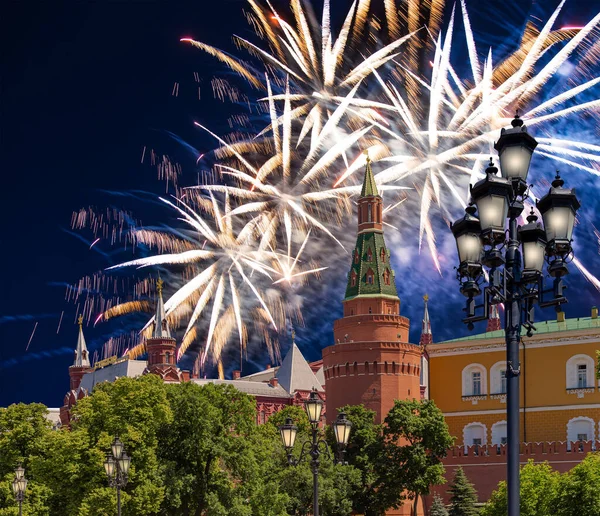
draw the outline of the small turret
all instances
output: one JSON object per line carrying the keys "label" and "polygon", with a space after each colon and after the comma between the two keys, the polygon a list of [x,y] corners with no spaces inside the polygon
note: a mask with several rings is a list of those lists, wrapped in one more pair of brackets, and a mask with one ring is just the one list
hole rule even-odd
{"label": "small turret", "polygon": [[432,343],[432,339],[431,324],[428,309],[428,303],[429,297],[426,293],[423,297],[424,303],[424,314],[422,322],[422,330],[420,340],[420,345],[424,347]]}
{"label": "small turret", "polygon": [[424,315],[422,321],[422,330],[419,344],[422,348],[420,375],[420,381],[421,399],[429,399],[429,360],[428,347],[433,342],[432,337],[431,324],[428,309],[428,303],[429,297],[426,293],[423,297],[424,303]]}
{"label": "small turret", "polygon": [[70,389],[74,390],[78,389],[83,375],[91,370],[91,366],[89,358],[89,354],[82,328],[83,324],[83,317],[80,315],[78,319],[79,330],[73,365],[69,367],[70,385]]}
{"label": "small turret", "polygon": [[147,357],[147,364],[146,373],[156,374],[165,380],[172,381],[182,381],[183,377],[176,364],[177,360],[176,353],[176,341],[171,335],[166,315],[162,294],[164,282],[159,278],[157,281],[157,303],[155,315],[154,327],[152,337],[148,338],[146,342]]}
{"label": "small turret", "polygon": [[497,304],[490,305],[491,306],[486,329],[487,332],[496,331],[501,329],[501,324]]}

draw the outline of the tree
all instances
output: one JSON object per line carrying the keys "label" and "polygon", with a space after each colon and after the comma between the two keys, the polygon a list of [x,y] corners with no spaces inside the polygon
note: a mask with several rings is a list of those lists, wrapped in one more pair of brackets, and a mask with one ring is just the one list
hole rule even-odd
{"label": "tree", "polygon": [[437,494],[435,494],[434,497],[431,508],[429,512],[429,516],[449,516],[441,497]]}
{"label": "tree", "polygon": [[172,422],[166,422],[160,432],[159,447],[159,457],[164,465],[164,480],[166,488],[166,496],[163,508],[165,514],[188,514],[192,515],[209,514],[255,514],[276,515],[285,514],[286,495],[281,494],[279,487],[271,476],[274,465],[273,454],[276,435],[257,428],[255,422],[255,400],[231,386],[209,384],[201,387],[192,383],[167,385],[167,396],[174,416]]}
{"label": "tree", "polygon": [[[557,490],[560,474],[554,471],[548,463],[534,464],[533,460],[529,460],[527,464],[520,470],[520,516],[552,516],[556,514]],[[501,481],[481,513],[482,516],[504,516],[508,513],[507,498],[507,490],[506,481]]]}
{"label": "tree", "polygon": [[449,491],[451,494],[449,516],[475,516],[479,514],[476,507],[477,499],[477,495],[473,486],[469,481],[461,467],[457,467],[452,485],[450,486]]}
{"label": "tree", "polygon": [[590,453],[585,459],[570,471],[562,475],[558,483],[557,491],[559,496],[556,501],[554,514],[558,516],[590,516],[600,514],[600,463],[600,455],[597,453]]}
{"label": "tree", "polygon": [[[430,493],[431,486],[445,483],[442,458],[446,456],[447,450],[454,443],[441,411],[432,400],[412,400],[396,400],[394,405],[385,418],[384,437],[388,451],[388,465],[392,468],[389,472],[387,482],[393,497],[398,496],[406,489],[413,501],[414,513],[416,514],[419,497]],[[394,470],[401,463],[403,474],[394,476]]]}

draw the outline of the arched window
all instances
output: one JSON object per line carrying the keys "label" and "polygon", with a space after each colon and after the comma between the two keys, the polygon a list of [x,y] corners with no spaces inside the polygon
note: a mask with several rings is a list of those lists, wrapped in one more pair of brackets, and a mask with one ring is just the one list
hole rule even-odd
{"label": "arched window", "polygon": [[462,374],[462,396],[472,396],[487,395],[487,370],[482,364],[470,364],[463,369]]}
{"label": "arched window", "polygon": [[380,256],[382,263],[385,263],[386,259],[386,253],[385,248],[381,248],[380,255]]}
{"label": "arched window", "polygon": [[354,263],[357,264],[359,263],[360,259],[359,253],[358,249],[355,249],[354,254]]}
{"label": "arched window", "polygon": [[496,446],[508,443],[507,442],[507,421],[500,421],[493,424],[491,430],[492,434],[491,441],[492,445],[496,445]]}
{"label": "arched window", "polygon": [[165,356],[165,362],[166,364],[170,364],[170,354],[168,351]]}
{"label": "arched window", "polygon": [[573,355],[567,362],[566,367],[566,388],[568,389],[589,388],[594,387],[594,360],[591,356],[584,354]]}
{"label": "arched window", "polygon": [[506,375],[505,377],[506,369],[506,361],[501,361],[495,363],[490,369],[490,380],[491,394],[506,394],[507,390]]}
{"label": "arched window", "polygon": [[366,283],[370,285],[372,285],[374,282],[374,273],[372,269],[368,269],[368,270],[366,273]]}
{"label": "arched window", "polygon": [[390,274],[389,269],[386,269],[383,274],[383,277],[385,285],[390,285]]}
{"label": "arched window", "polygon": [[371,314],[372,314],[372,308],[373,307],[369,306],[368,313]]}
{"label": "arched window", "polygon": [[368,218],[367,220],[368,222],[372,222],[372,204],[369,203],[368,206],[368,210],[367,214]]}
{"label": "arched window", "polygon": [[352,287],[356,286],[357,280],[357,275],[355,271],[353,269],[351,272],[350,282]]}
{"label": "arched window", "polygon": [[576,442],[595,441],[595,430],[594,432],[595,425],[594,420],[588,417],[577,417],[570,420],[567,425],[567,449],[570,450],[572,442]]}
{"label": "arched window", "polygon": [[367,253],[367,261],[372,263],[373,255],[371,248],[368,248]]}
{"label": "arched window", "polygon": [[463,430],[463,437],[465,449],[469,446],[480,445],[487,445],[487,429],[485,425],[479,422],[475,422],[466,425]]}
{"label": "arched window", "polygon": [[356,375],[358,374],[358,365],[356,361],[355,361],[353,365],[353,374]]}

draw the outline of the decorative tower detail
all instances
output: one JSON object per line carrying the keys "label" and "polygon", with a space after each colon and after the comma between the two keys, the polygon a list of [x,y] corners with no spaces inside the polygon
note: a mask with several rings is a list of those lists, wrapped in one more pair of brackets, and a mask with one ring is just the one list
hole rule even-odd
{"label": "decorative tower detail", "polygon": [[86,373],[92,370],[89,358],[89,355],[82,328],[83,324],[83,318],[80,314],[78,321],[79,330],[73,365],[69,367],[70,385],[70,389],[74,391],[79,388],[82,378]]}
{"label": "decorative tower detail", "polygon": [[422,349],[420,382],[421,398],[425,399],[429,399],[429,363],[428,346],[432,344],[433,340],[432,337],[431,324],[428,309],[428,303],[429,297],[426,293],[423,297],[424,303],[424,314],[422,322],[422,330],[419,344]]}
{"label": "decorative tower detail", "polygon": [[408,319],[399,315],[400,303],[395,282],[395,274],[390,262],[391,254],[385,243],[382,224],[383,204],[371,168],[371,161],[367,158],[365,177],[358,203],[358,232],[356,245],[352,252],[352,261],[343,306],[344,317],[334,322],[334,345],[323,349],[323,361],[327,398],[327,418],[330,423],[337,417],[339,407],[349,404],[363,404],[368,408],[375,411],[377,423],[383,420],[396,399],[420,398],[420,372],[421,350],[419,346],[408,343],[409,323]]}
{"label": "decorative tower detail", "polygon": [[501,324],[497,304],[490,305],[490,313],[488,318],[486,331],[488,332],[500,330],[501,328]]}
{"label": "decorative tower detail", "polygon": [[176,347],[176,340],[171,335],[166,316],[162,294],[163,286],[163,281],[159,278],[157,281],[157,303],[152,337],[147,339],[146,343],[147,359],[147,367],[144,373],[156,374],[166,381],[178,382],[183,380],[183,376],[181,372],[177,367]]}
{"label": "decorative tower detail", "polygon": [[83,332],[83,317],[80,315],[78,319],[79,330],[73,365],[69,366],[70,388],[64,398],[63,405],[60,409],[59,413],[61,424],[64,426],[69,425],[71,419],[70,412],[72,407],[76,404],[77,400],[84,398],[88,395],[88,391],[80,386],[83,376],[94,369],[90,365],[89,354]]}

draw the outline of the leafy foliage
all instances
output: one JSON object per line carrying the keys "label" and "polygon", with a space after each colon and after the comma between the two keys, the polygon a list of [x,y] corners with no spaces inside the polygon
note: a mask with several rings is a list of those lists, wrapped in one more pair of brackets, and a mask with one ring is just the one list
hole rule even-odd
{"label": "leafy foliage", "polygon": [[477,503],[477,495],[475,489],[466,476],[462,467],[458,467],[455,472],[453,482],[449,490],[451,494],[449,516],[475,516],[479,514],[475,504]]}
{"label": "leafy foliage", "polygon": [[[533,460],[529,460],[527,464],[521,469],[520,478],[520,512],[522,516],[552,516],[556,514],[555,503],[560,474],[552,469],[548,463],[534,464]],[[489,501],[481,512],[482,516],[504,516],[508,513],[507,498],[507,487],[506,482],[502,481],[492,495]]]}

